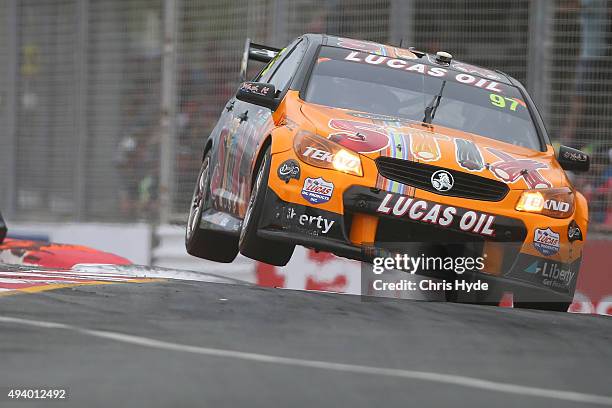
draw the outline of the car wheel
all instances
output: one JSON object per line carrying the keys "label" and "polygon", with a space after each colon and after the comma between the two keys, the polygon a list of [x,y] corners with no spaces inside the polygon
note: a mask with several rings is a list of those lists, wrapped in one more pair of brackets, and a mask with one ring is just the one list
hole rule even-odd
{"label": "car wheel", "polygon": [[268,147],[258,168],[257,173],[242,225],[239,241],[239,248],[241,253],[250,258],[266,263],[278,266],[283,266],[288,263],[294,251],[295,245],[287,244],[282,242],[266,240],[257,236],[258,225],[265,203],[265,199],[270,169],[270,148]]}
{"label": "car wheel", "polygon": [[214,261],[228,263],[233,261],[237,255],[238,251],[238,240],[236,236],[230,234],[212,230],[200,228],[201,218],[203,211],[208,208],[208,204],[210,195],[210,150],[205,154],[194,191],[188,217],[185,234],[185,245],[188,253],[197,257]]}
{"label": "car wheel", "polygon": [[571,302],[514,302],[514,308],[531,309],[551,311],[566,312],[571,304]]}

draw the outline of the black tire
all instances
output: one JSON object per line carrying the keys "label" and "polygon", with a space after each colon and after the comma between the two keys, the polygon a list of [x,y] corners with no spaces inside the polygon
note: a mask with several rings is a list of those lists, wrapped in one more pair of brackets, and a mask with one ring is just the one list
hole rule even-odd
{"label": "black tire", "polygon": [[230,234],[212,230],[200,228],[201,216],[204,210],[210,207],[209,203],[210,199],[210,150],[205,154],[194,190],[188,217],[185,235],[185,245],[188,253],[193,256],[218,262],[229,263],[233,261],[236,257],[238,252],[238,237]]}
{"label": "black tire", "polygon": [[242,254],[248,257],[271,265],[282,266],[286,265],[290,260],[294,250],[295,245],[264,239],[257,236],[258,225],[262,214],[265,203],[266,189],[268,182],[270,170],[270,148],[268,147],[264,153],[261,161],[257,169],[256,177],[251,190],[251,195],[242,225],[239,241],[239,249]]}
{"label": "black tire", "polygon": [[571,302],[514,302],[514,308],[542,310],[562,312],[566,312],[571,304]]}

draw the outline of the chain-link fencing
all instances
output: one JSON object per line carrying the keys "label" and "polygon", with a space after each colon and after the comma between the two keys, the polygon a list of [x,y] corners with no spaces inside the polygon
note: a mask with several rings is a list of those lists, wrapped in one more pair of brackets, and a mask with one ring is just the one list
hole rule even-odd
{"label": "chain-link fencing", "polygon": [[612,0],[519,0],[511,2],[494,0],[256,0],[6,0],[0,3],[0,88],[1,208],[10,218],[33,220],[135,220],[184,219],[201,157],[203,144],[222,108],[237,87],[238,74],[245,38],[279,47],[304,32],[321,32],[416,47],[428,51],[444,50],[463,60],[504,71],[525,83],[539,105],[553,140],[587,150],[593,156],[593,171],[575,178],[576,187],[588,196],[594,224],[600,228],[612,228],[612,51]]}

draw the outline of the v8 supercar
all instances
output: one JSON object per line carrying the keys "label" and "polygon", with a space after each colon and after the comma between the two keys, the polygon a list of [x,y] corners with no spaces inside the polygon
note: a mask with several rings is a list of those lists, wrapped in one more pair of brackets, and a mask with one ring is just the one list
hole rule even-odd
{"label": "v8 supercar", "polygon": [[473,274],[499,287],[520,288],[536,296],[522,299],[530,307],[566,310],[573,296],[589,219],[586,199],[574,189],[563,170],[588,171],[589,156],[563,145],[556,156],[539,113],[523,86],[509,75],[454,60],[449,53],[432,54],[370,42],[308,33],[281,50],[246,42],[242,70],[244,77],[249,59],[267,63],[252,82],[243,82],[227,104],[205,145],[186,230],[186,251],[195,256],[221,262],[231,262],[240,250],[245,256],[274,265],[286,265],[296,244],[365,261],[388,242],[417,242],[446,250],[452,246],[489,255],[485,269]]}

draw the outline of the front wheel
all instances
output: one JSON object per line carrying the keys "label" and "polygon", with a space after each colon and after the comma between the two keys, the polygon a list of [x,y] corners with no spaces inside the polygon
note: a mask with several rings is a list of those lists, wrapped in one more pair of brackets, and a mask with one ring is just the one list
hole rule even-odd
{"label": "front wheel", "polygon": [[250,258],[273,265],[280,266],[286,265],[290,260],[294,250],[295,245],[264,239],[257,236],[258,224],[264,209],[266,192],[269,177],[271,157],[270,156],[270,148],[268,147],[264,154],[260,164],[257,170],[257,175],[251,191],[251,195],[242,225],[239,242],[239,249],[242,254]]}
{"label": "front wheel", "polygon": [[229,234],[200,227],[202,212],[209,207],[210,187],[210,167],[211,159],[209,150],[205,155],[198,177],[192,200],[187,223],[185,235],[185,244],[187,252],[191,255],[201,258],[219,262],[228,263],[234,260],[238,252],[237,237]]}

